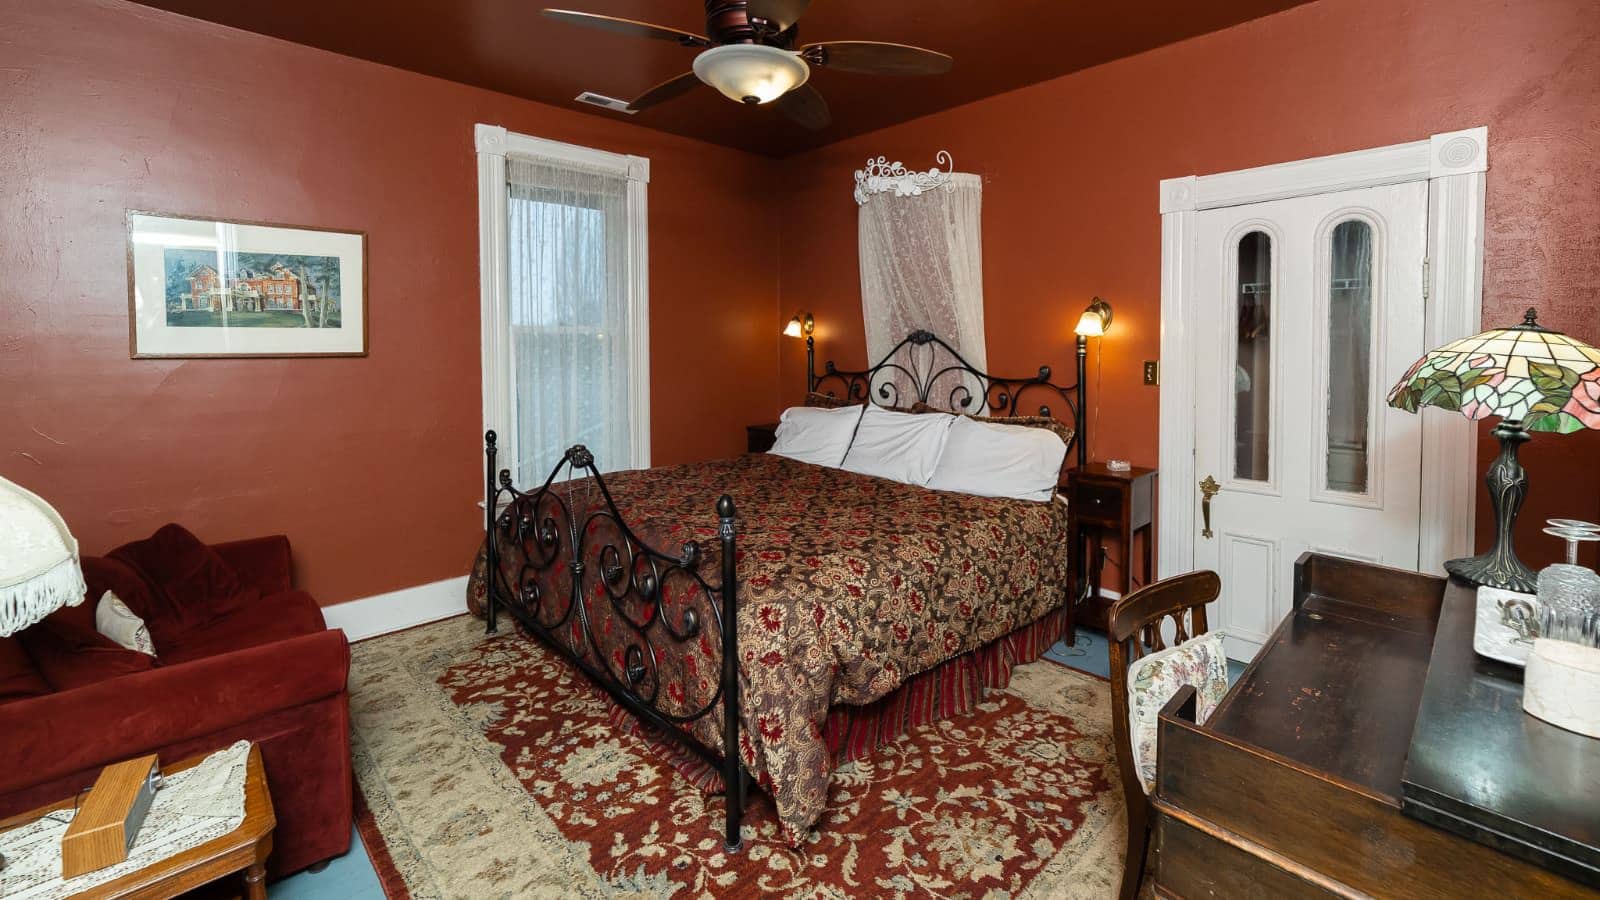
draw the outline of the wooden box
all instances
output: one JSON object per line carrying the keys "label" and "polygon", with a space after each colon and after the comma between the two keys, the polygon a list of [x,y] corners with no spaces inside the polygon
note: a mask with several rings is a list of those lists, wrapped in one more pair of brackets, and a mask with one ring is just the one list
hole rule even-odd
{"label": "wooden box", "polygon": [[154,754],[107,766],[100,774],[62,838],[62,877],[69,878],[115,864],[125,859],[152,800],[159,777],[158,759]]}

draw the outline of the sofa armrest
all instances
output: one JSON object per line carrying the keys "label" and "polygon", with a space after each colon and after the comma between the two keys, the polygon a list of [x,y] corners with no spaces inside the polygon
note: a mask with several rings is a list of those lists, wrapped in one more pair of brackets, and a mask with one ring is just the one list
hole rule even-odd
{"label": "sofa armrest", "polygon": [[292,589],[290,544],[288,537],[283,534],[211,545],[212,549],[235,571],[246,585],[259,588],[263,594],[280,593]]}
{"label": "sofa armrest", "polygon": [[0,795],[252,721],[266,715],[345,692],[351,655],[343,632],[330,630],[107,680],[73,690],[0,704]]}

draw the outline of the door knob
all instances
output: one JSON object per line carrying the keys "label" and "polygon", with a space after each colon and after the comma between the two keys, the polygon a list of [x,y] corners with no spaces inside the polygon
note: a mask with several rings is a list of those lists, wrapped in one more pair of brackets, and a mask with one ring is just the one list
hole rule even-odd
{"label": "door knob", "polygon": [[1201,534],[1203,538],[1208,539],[1213,538],[1213,532],[1211,528],[1211,502],[1214,495],[1221,491],[1221,487],[1209,473],[1199,484],[1202,497],[1203,528]]}

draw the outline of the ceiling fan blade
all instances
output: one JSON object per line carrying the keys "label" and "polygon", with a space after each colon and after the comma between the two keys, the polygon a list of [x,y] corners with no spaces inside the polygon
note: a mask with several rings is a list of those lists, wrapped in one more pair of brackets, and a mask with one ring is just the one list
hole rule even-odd
{"label": "ceiling fan blade", "polygon": [[660,83],[648,90],[629,104],[629,109],[635,111],[643,110],[673,99],[685,93],[702,83],[692,71]]}
{"label": "ceiling fan blade", "polygon": [[831,115],[826,102],[818,91],[809,84],[805,84],[788,92],[773,103],[786,116],[801,126],[813,131],[827,128],[831,123]]}
{"label": "ceiling fan blade", "polygon": [[542,12],[545,16],[565,23],[600,29],[624,35],[671,41],[688,47],[707,47],[711,44],[706,38],[677,29],[621,18],[569,10],[545,8]]}
{"label": "ceiling fan blade", "polygon": [[810,0],[749,0],[746,9],[748,17],[764,19],[771,23],[775,31],[780,32],[786,30],[796,22],[808,7]]}
{"label": "ceiling fan blade", "polygon": [[950,71],[953,65],[953,58],[946,54],[907,45],[870,41],[834,41],[807,45],[802,48],[802,54],[809,63],[833,70],[869,74],[906,75],[927,75],[942,74]]}

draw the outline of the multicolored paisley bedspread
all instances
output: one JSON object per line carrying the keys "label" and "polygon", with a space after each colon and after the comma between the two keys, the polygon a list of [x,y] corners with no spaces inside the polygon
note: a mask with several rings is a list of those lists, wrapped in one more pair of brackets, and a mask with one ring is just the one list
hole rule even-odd
{"label": "multicolored paisley bedspread", "polygon": [[[1064,602],[1069,583],[1065,505],[989,498],[931,490],[761,453],[723,460],[610,474],[603,479],[630,530],[646,545],[676,558],[691,539],[700,547],[695,570],[713,590],[721,585],[715,501],[726,492],[737,507],[738,643],[741,674],[741,755],[753,777],[772,795],[789,841],[797,845],[823,812],[832,765],[820,732],[832,704],[868,704],[894,691],[905,679],[1029,624]],[[714,701],[721,662],[720,632],[703,586],[693,576],[629,551],[592,478],[553,486],[536,515],[522,515],[524,542],[501,540],[501,570],[525,607],[569,637],[591,663],[602,661],[615,676],[671,714],[687,715]],[[569,546],[573,518],[582,523],[583,607],[568,613],[572,571],[555,545]],[[687,726],[698,740],[720,751],[722,714],[714,711]],[[659,607],[647,602],[648,574],[661,585]],[[530,559],[555,559],[542,572],[524,565]],[[578,612],[586,616],[592,641],[584,640]]]}

